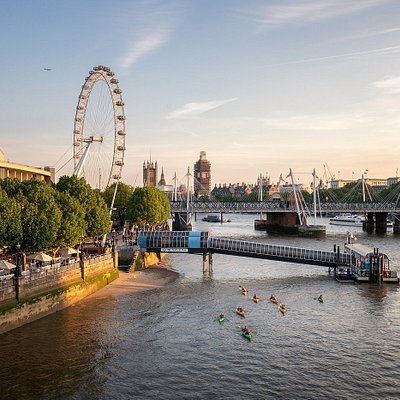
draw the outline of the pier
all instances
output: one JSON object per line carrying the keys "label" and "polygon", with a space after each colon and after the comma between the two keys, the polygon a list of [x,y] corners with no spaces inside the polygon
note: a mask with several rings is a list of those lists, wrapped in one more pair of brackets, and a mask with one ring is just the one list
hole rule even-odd
{"label": "pier", "polygon": [[[356,262],[355,251],[341,252],[339,246],[335,246],[332,251],[278,245],[215,237],[211,237],[208,232],[172,231],[154,231],[150,232],[139,232],[138,243],[140,250],[144,252],[167,253],[185,253],[203,255],[203,271],[207,272],[207,263],[209,272],[213,272],[214,265],[213,254],[224,254],[234,256],[268,259],[276,261],[315,265],[335,270],[339,267],[343,267],[353,274],[359,266]],[[398,283],[397,273],[389,269],[389,258],[377,249],[363,254],[363,259],[367,260],[368,270],[368,277],[366,281],[380,284],[385,281]],[[362,281],[356,278],[356,273],[353,280]],[[384,266],[381,260],[386,260]],[[394,279],[385,279],[389,276]]]}

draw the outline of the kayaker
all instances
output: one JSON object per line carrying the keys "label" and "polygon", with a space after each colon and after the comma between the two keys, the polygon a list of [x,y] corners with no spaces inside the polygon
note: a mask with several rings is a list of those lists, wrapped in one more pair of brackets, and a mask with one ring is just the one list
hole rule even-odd
{"label": "kayaker", "polygon": [[256,294],[254,294],[253,299],[257,299],[258,298]]}
{"label": "kayaker", "polygon": [[249,334],[250,332],[247,327],[248,326],[244,326],[242,329],[242,330],[245,334]]}
{"label": "kayaker", "polygon": [[221,313],[219,316],[219,318],[224,318],[224,314]]}
{"label": "kayaker", "polygon": [[281,303],[283,304],[280,305],[281,309],[284,309],[285,311],[286,307],[285,304]]}
{"label": "kayaker", "polygon": [[320,296],[319,294],[318,300],[320,301],[324,300],[323,299],[322,293]]}

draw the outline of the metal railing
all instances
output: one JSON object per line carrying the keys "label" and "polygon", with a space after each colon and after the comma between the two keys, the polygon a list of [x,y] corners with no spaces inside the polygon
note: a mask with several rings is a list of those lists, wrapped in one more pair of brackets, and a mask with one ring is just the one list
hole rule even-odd
{"label": "metal railing", "polygon": [[209,238],[209,250],[223,250],[231,253],[232,254],[236,253],[275,257],[281,259],[311,261],[319,262],[329,264],[339,264],[348,265],[350,262],[350,255],[348,254],[331,252],[332,251],[315,250],[311,249],[277,245],[265,244],[245,241],[217,238]]}
{"label": "metal railing", "polygon": [[[274,201],[256,202],[218,202],[214,201],[208,202],[193,202],[189,203],[189,208],[187,208],[187,202],[173,201],[171,203],[171,212],[188,212],[192,213],[197,212],[222,212],[233,213],[238,212],[242,213],[251,212],[286,212],[291,211],[296,212],[296,207],[294,206],[286,207],[279,203]],[[400,204],[392,202],[392,203],[367,202],[365,203],[322,203],[317,207],[323,212],[369,212],[400,212]],[[307,208],[312,209],[311,203]]]}

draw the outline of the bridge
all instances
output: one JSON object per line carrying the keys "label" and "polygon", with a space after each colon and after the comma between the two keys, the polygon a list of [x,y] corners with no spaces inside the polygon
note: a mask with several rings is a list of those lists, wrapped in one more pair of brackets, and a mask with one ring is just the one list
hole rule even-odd
{"label": "bridge", "polygon": [[[244,213],[297,212],[296,205],[284,207],[280,202],[269,201],[247,202],[226,202],[208,201],[210,202],[193,201],[188,203],[183,201],[171,201],[171,212],[208,213],[212,212],[219,213]],[[384,212],[389,213],[400,213],[400,202],[363,202],[359,203],[320,203],[317,211],[337,213]],[[310,211],[313,207],[312,204],[306,205]]]}
{"label": "bridge", "polygon": [[213,270],[213,253],[237,256],[259,258],[288,262],[314,265],[335,268],[339,265],[344,266],[350,266],[351,258],[350,254],[346,253],[341,253],[339,247],[334,251],[327,251],[269,244],[215,237],[211,237],[208,232],[182,231],[155,231],[151,232],[139,232],[138,239],[138,245],[142,251],[161,253],[186,253],[203,255],[203,272],[207,270],[206,265],[208,257],[208,268],[211,273]]}

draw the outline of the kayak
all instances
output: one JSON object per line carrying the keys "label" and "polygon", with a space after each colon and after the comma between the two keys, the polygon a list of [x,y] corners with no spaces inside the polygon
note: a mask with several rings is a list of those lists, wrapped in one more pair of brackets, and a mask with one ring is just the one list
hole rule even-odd
{"label": "kayak", "polygon": [[219,322],[221,323],[225,321],[225,316],[219,316],[218,319]]}
{"label": "kayak", "polygon": [[251,333],[250,332],[246,333],[247,332],[242,331],[242,336],[248,340],[250,341],[252,337]]}
{"label": "kayak", "polygon": [[236,313],[241,316],[244,317],[245,317],[245,311],[244,310],[242,311],[238,311],[240,310],[236,309]]}
{"label": "kayak", "polygon": [[248,294],[248,290],[244,289],[240,289],[243,295],[247,295]]}
{"label": "kayak", "polygon": [[270,299],[271,302],[275,304],[278,304],[278,299],[275,297],[271,296]]}
{"label": "kayak", "polygon": [[279,304],[279,310],[283,315],[286,313],[286,309],[284,306],[283,308],[281,304]]}
{"label": "kayak", "polygon": [[258,297],[256,298],[252,297],[252,300],[256,303],[258,303],[260,299]]}
{"label": "kayak", "polygon": [[318,301],[321,303],[324,303],[324,300],[319,298],[318,297]]}

